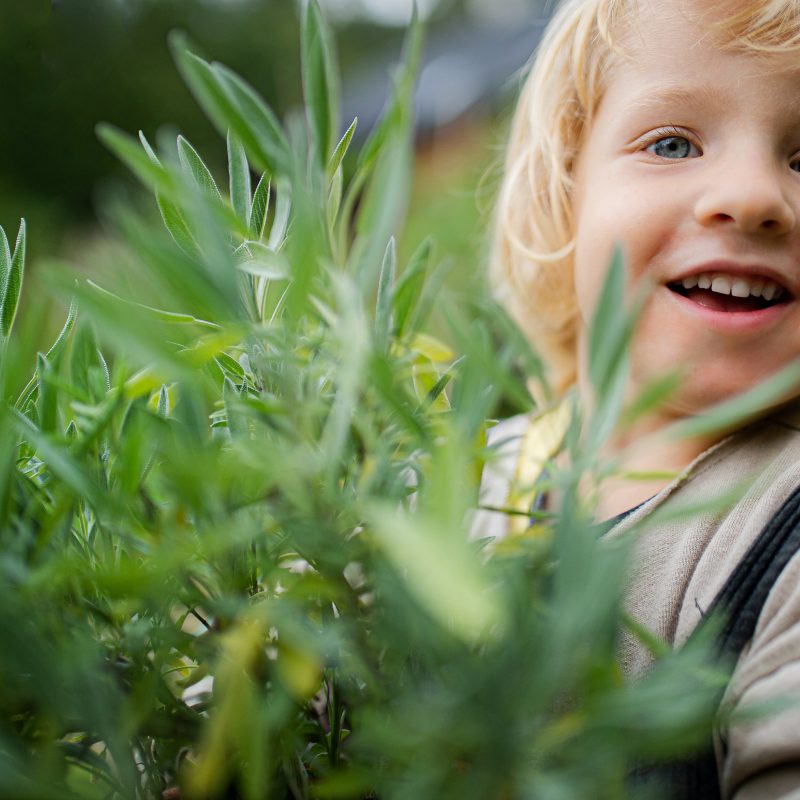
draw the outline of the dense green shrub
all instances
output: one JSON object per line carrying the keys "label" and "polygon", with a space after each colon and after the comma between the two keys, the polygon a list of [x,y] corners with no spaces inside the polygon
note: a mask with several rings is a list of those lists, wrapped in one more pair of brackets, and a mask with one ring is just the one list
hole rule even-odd
{"label": "dense green shrub", "polygon": [[[60,266],[49,273],[58,293],[75,298],[62,335],[34,364],[24,328],[12,332],[24,266],[25,226],[14,250],[0,240],[4,402],[0,409],[0,797],[185,797],[592,798],[625,796],[624,775],[634,762],[682,751],[707,730],[721,676],[706,669],[704,642],[662,657],[645,681],[626,685],[615,662],[626,551],[599,541],[577,499],[578,471],[558,477],[568,502],[546,532],[510,540],[487,556],[482,541],[469,541],[467,527],[487,449],[484,429],[499,401],[529,409],[525,379],[537,376],[537,360],[500,311],[479,298],[467,308],[444,308],[457,353],[423,332],[442,281],[429,241],[399,270],[392,236],[402,221],[411,161],[409,99],[421,32],[413,25],[392,101],[359,156],[352,183],[343,187],[340,163],[353,129],[338,143],[336,62],[324,23],[312,2],[303,23],[303,78],[308,115],[281,124],[238,76],[191,54],[178,36],[171,41],[179,68],[197,99],[228,142],[229,177],[222,187],[183,137],[154,148],[106,126],[99,135],[156,193],[168,234],[122,204],[104,211],[118,233],[101,281],[77,280]],[[598,442],[615,414],[628,320],[618,315],[620,264],[614,265],[594,332],[602,398],[592,429]],[[251,164],[263,177],[251,184]]]}

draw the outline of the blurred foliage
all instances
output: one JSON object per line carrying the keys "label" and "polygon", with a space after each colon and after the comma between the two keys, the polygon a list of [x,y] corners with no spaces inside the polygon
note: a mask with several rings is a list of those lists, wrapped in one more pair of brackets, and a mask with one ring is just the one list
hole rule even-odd
{"label": "blurred foliage", "polygon": [[[206,3],[199,0],[62,0],[51,7],[50,0],[0,3],[0,74],[4,76],[4,111],[6,123],[0,129],[0,221],[9,227],[15,215],[23,213],[40,233],[32,244],[34,256],[54,251],[66,230],[93,221],[92,192],[109,174],[124,175],[117,162],[98,144],[91,131],[100,118],[126,129],[141,128],[151,136],[164,124],[188,132],[213,165],[223,166],[224,151],[174,70],[166,42],[167,34],[176,27],[187,31],[201,51],[211,53],[247,76],[280,116],[299,102],[297,4],[288,0],[260,0],[232,3]],[[399,47],[399,32],[374,28],[353,24],[340,32],[349,42],[344,53],[346,63],[355,64],[372,48]]]}
{"label": "blurred foliage", "polygon": [[[407,207],[412,150],[409,100],[421,43],[420,28],[412,26],[387,113],[359,151],[350,181],[342,170],[334,47],[315,4],[303,25],[302,85],[307,111],[281,124],[260,97],[232,71],[193,55],[179,35],[170,39],[180,73],[226,143],[227,170],[210,169],[187,138],[155,143],[105,124],[99,137],[153,191],[166,229],[156,227],[124,199],[102,209],[116,236],[100,285],[53,264],[48,283],[74,300],[61,333],[45,353],[35,353],[36,314],[16,319],[28,239],[24,223],[15,239],[0,238],[0,386],[0,634],[0,798],[624,798],[630,766],[684,752],[707,735],[724,675],[707,667],[708,641],[700,637],[676,654],[658,647],[658,663],[643,681],[625,683],[616,662],[627,544],[602,541],[578,499],[579,470],[554,476],[566,498],[560,515],[494,547],[466,536],[482,466],[495,455],[486,445],[486,421],[502,398],[521,411],[530,409],[524,379],[540,377],[537,358],[501,311],[480,295],[447,310],[456,352],[425,332],[438,293],[439,263],[428,240],[402,260],[394,243]],[[596,376],[601,416],[586,422],[590,441],[599,442],[617,408],[628,322],[620,312],[622,263],[615,261],[591,335],[606,373]],[[578,447],[576,416],[569,441]],[[573,464],[593,462],[575,451]]]}

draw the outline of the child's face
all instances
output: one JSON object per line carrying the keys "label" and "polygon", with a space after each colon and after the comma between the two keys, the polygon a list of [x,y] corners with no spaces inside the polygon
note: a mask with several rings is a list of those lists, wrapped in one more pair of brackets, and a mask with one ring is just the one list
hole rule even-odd
{"label": "child's face", "polygon": [[632,391],[674,369],[686,370],[685,384],[670,413],[688,415],[756,384],[800,354],[800,59],[786,55],[764,57],[720,49],[716,35],[701,18],[685,14],[687,7],[703,8],[703,2],[642,1],[640,17],[622,44],[627,57],[610,70],[607,89],[581,149],[576,171],[575,213],[576,227],[575,278],[581,320],[588,325],[615,242],[623,243],[631,284],[644,280],[653,285],[631,348]]}

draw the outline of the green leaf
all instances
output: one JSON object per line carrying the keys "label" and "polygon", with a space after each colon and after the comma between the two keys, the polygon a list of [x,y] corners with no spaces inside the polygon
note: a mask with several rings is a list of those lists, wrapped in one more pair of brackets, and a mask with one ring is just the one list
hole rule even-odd
{"label": "green leaf", "polygon": [[236,379],[240,381],[244,379],[245,375],[244,371],[239,362],[226,353],[219,353],[214,359],[223,371],[228,375],[232,375]]}
{"label": "green leaf", "polygon": [[147,139],[143,131],[140,128],[138,135],[141,144],[145,152],[152,162],[160,166],[160,161],[157,155]]}
{"label": "green leaf", "polygon": [[[172,176],[158,160],[149,145],[143,149],[134,138],[111,125],[102,122],[96,127],[97,136],[106,147],[128,166],[135,175],[147,186],[158,192],[164,192],[169,196],[174,196],[176,189],[175,182]],[[143,136],[140,131],[139,139],[141,144]]]}
{"label": "green leaf", "polygon": [[[3,274],[0,278],[0,294],[2,298],[2,308],[0,308],[0,329],[4,338],[9,336],[15,320],[22,288],[26,247],[26,223],[22,218],[20,225],[13,254],[8,260],[8,242],[3,231],[0,246],[0,266],[3,270]],[[9,265],[5,269],[4,261]]]}
{"label": "green leaf", "polygon": [[[255,90],[238,75],[223,65],[215,62],[213,69],[215,76],[224,84],[239,108],[247,130],[251,130],[261,145],[261,149],[268,155],[259,166],[263,170],[270,170],[277,175],[286,174],[288,167],[288,144],[279,122],[270,108]],[[248,140],[237,131],[245,144]]]}
{"label": "green leaf", "polygon": [[244,432],[244,428],[240,422],[238,409],[234,407],[240,396],[236,386],[230,378],[226,376],[224,379],[223,390],[223,400],[226,413],[227,425],[232,436],[239,436]]}
{"label": "green leaf", "polygon": [[[178,246],[188,254],[193,256],[198,254],[199,247],[179,206],[167,198],[163,192],[156,191],[156,200],[161,216],[166,228]],[[140,129],[139,134],[139,140],[148,158],[156,165],[161,167],[161,163],[152,147]]]}
{"label": "green leaf", "polygon": [[180,162],[186,172],[201,190],[222,201],[221,194],[211,173],[195,149],[187,139],[180,135],[177,139],[177,149]]}
{"label": "green leaf", "polygon": [[[356,224],[357,237],[350,258],[350,267],[365,291],[370,291],[378,271],[385,241],[396,232],[405,213],[410,191],[412,151],[412,115],[413,85],[422,49],[422,29],[415,15],[408,33],[405,45],[404,61],[395,79],[395,90],[390,110],[379,126],[380,132],[375,138],[374,168],[368,167],[372,173],[364,191]],[[369,141],[365,149],[371,148]]]}
{"label": "green leaf", "polygon": [[301,59],[304,96],[309,124],[320,167],[325,168],[332,151],[334,138],[338,133],[339,88],[337,71],[334,62],[332,37],[321,14],[317,0],[309,0],[303,13]]}
{"label": "green leaf", "polygon": [[90,389],[89,374],[90,368],[97,363],[97,344],[93,329],[90,324],[82,322],[84,317],[78,325],[70,352],[69,370],[71,382],[85,392]]}
{"label": "green leaf", "polygon": [[44,354],[39,353],[37,357],[37,370],[39,387],[37,405],[39,427],[42,432],[49,433],[55,431],[57,424],[57,391],[50,379],[54,373]]}
{"label": "green leaf", "polygon": [[654,410],[662,407],[679,390],[682,380],[680,373],[674,371],[658,377],[647,383],[640,393],[636,396],[631,404],[625,408],[622,419],[624,425],[631,425]]}
{"label": "green leaf", "polygon": [[597,395],[602,394],[607,386],[611,383],[620,358],[628,342],[630,329],[626,322],[624,310],[625,266],[621,249],[616,247],[607,271],[600,296],[591,321],[589,332],[589,375]]}
{"label": "green leaf", "polygon": [[383,347],[388,343],[392,325],[391,313],[392,309],[392,297],[394,286],[397,260],[395,240],[393,236],[389,241],[384,257],[379,278],[375,319],[375,327],[376,343],[377,347]]}
{"label": "green leaf", "polygon": [[506,622],[505,613],[497,588],[491,582],[486,569],[457,526],[450,530],[440,519],[402,513],[393,507],[378,506],[370,509],[368,514],[376,541],[403,579],[408,591],[417,601],[440,625],[468,643],[472,643],[491,633],[499,634]]}
{"label": "green leaf", "polygon": [[275,210],[268,242],[268,247],[272,250],[277,251],[284,240],[288,226],[292,203],[291,185],[287,180],[279,179],[276,190]]}
{"label": "green leaf", "polygon": [[421,297],[433,249],[433,241],[429,238],[421,243],[413,254],[406,268],[402,273],[394,290],[393,303],[393,314],[395,323],[396,335],[400,338],[406,331],[407,326],[413,315]]}
{"label": "green leaf", "polygon": [[232,206],[241,220],[247,225],[251,225],[251,178],[245,150],[239,139],[228,130],[227,137],[227,149],[229,172],[229,187]]}
{"label": "green leaf", "polygon": [[[338,250],[339,246],[339,241],[336,230],[336,221],[341,205],[344,178],[341,167],[334,174],[330,184],[330,190],[328,194],[327,215],[327,220],[330,238]],[[340,251],[338,260],[341,264],[345,260]]]}
{"label": "green leaf", "polygon": [[77,318],[77,312],[78,308],[77,303],[73,298],[70,305],[64,326],[46,354],[46,358],[50,363],[55,364],[59,363],[60,358],[64,349],[67,339],[74,325]]}
{"label": "green leaf", "polygon": [[357,127],[358,119],[356,116],[337,145],[329,162],[327,171],[330,179],[334,176],[341,165],[344,158],[348,150]]}
{"label": "green leaf", "polygon": [[626,274],[624,259],[620,248],[616,246],[589,329],[589,375],[595,394],[595,401],[587,439],[589,452],[603,443],[611,433],[619,421],[623,406],[629,371],[628,348],[644,298],[642,291],[630,308],[626,308],[625,292]]}
{"label": "green leaf", "polygon": [[385,112],[379,122],[371,132],[360,152],[357,164],[356,172],[369,169],[385,146],[387,140],[398,124],[402,125],[402,118],[410,107],[413,82],[418,70],[423,44],[423,29],[415,11],[414,17],[407,32],[401,64],[394,77],[395,90]]}
{"label": "green leaf", "polygon": [[251,239],[259,241],[263,235],[269,208],[271,185],[268,173],[263,173],[256,187],[252,202],[252,206],[249,226]]}
{"label": "green leaf", "polygon": [[91,280],[87,280],[86,284],[99,293],[117,302],[122,303],[131,307],[143,310],[160,320],[168,323],[179,324],[191,324],[209,328],[215,330],[219,330],[219,325],[197,318],[192,315],[160,309],[126,299],[108,290]]}
{"label": "green leaf", "polygon": [[190,256],[195,256],[199,254],[199,246],[180,208],[175,204],[169,201],[161,194],[157,193],[156,199],[162,219],[167,230],[179,247]]}
{"label": "green leaf", "polygon": [[287,141],[274,114],[255,91],[239,77],[219,64],[210,64],[187,49],[185,34],[174,32],[169,37],[170,46],[180,72],[198,102],[222,135],[226,135],[229,129],[235,133],[258,168],[276,174],[287,174],[289,162]]}

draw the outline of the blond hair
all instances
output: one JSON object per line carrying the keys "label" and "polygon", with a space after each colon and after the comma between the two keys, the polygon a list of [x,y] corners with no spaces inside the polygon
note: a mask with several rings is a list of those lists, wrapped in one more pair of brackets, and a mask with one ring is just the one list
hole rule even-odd
{"label": "blond hair", "polygon": [[[634,19],[635,6],[643,0],[565,0],[553,17],[540,44],[521,93],[512,124],[503,180],[496,209],[494,239],[490,262],[490,275],[496,294],[528,336],[544,360],[553,389],[561,393],[574,383],[576,374],[577,310],[573,279],[574,226],[571,203],[574,167],[584,133],[596,112],[605,88],[604,80],[613,59],[623,54],[619,44],[620,22]],[[720,1],[717,8],[726,10],[716,24],[730,48],[766,54],[800,50],[800,0],[750,0],[746,2]]]}

